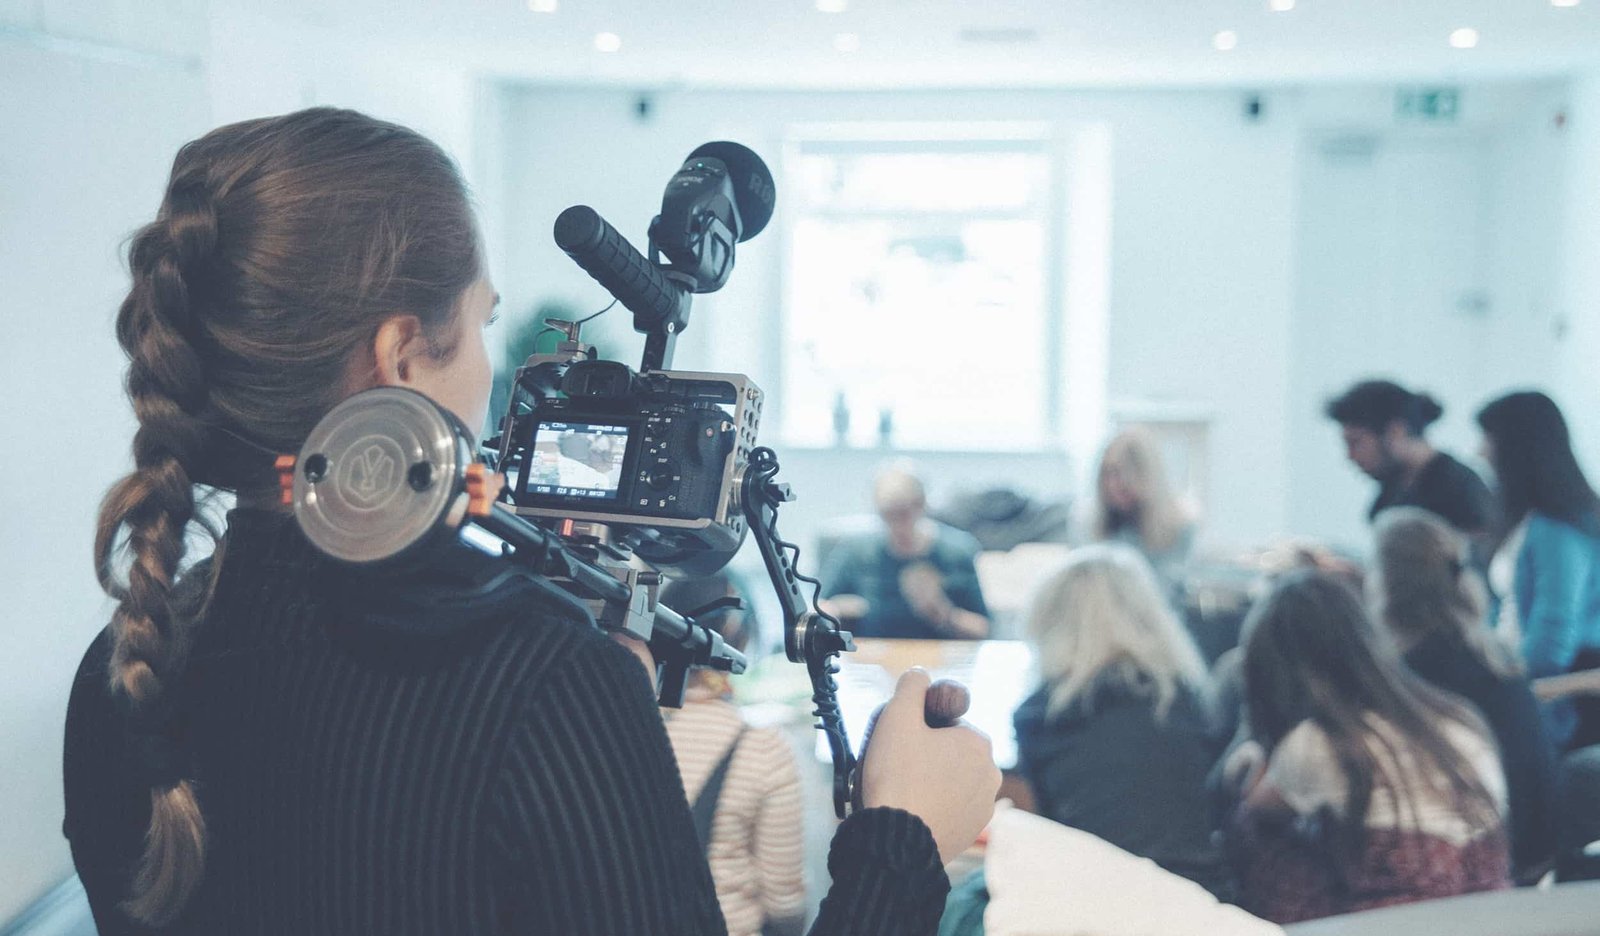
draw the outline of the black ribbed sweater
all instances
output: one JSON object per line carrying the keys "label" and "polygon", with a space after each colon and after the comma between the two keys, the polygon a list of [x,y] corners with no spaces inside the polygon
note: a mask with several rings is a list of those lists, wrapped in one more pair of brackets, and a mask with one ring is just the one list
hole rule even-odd
{"label": "black ribbed sweater", "polygon": [[[505,565],[462,549],[441,569],[415,570],[404,578],[357,575],[320,559],[294,525],[276,514],[240,511],[231,514],[221,575],[187,663],[169,694],[207,825],[207,869],[198,893],[168,932],[219,934],[721,934],[725,929],[661,719],[639,663],[561,601],[524,577],[484,587],[485,572]],[[69,704],[65,750],[66,834],[102,935],[146,933],[120,910],[148,818],[148,790],[137,778],[122,708],[108,692],[109,635],[102,633],[83,659]],[[935,931],[948,885],[927,826],[908,813],[876,808],[847,819],[834,837],[829,864],[834,881],[812,933],[911,934]]]}

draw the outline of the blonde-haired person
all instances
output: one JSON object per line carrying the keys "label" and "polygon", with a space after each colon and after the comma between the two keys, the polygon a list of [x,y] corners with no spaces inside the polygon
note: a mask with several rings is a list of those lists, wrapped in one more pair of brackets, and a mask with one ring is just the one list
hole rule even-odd
{"label": "blonde-haired person", "polygon": [[1037,657],[1041,685],[1014,713],[1019,769],[1033,791],[1039,814],[1091,833],[1225,896],[1228,891],[1223,855],[1213,840],[1204,780],[1222,750],[1213,723],[1205,669],[1198,650],[1161,595],[1149,566],[1135,550],[1121,544],[1099,544],[1079,549],[1035,593],[1025,627]]}
{"label": "blonde-haired person", "polygon": [[[100,934],[278,934],[725,933],[725,925],[650,684],[635,657],[599,632],[584,609],[532,577],[506,574],[501,561],[462,546],[420,570],[349,569],[320,555],[275,498],[274,453],[297,451],[321,417],[350,393],[381,385],[422,392],[472,428],[484,425],[492,381],[485,333],[496,303],[469,194],[449,156],[419,133],[351,111],[319,108],[222,127],[180,149],[157,216],[131,240],[131,288],[117,316],[117,337],[130,359],[127,387],[138,421],[132,468],[103,501],[94,558],[103,589],[117,602],[112,621],[85,653],[67,705],[64,828]],[[966,728],[929,729],[922,718],[928,674],[910,671],[884,710],[862,773],[865,808],[843,821],[832,841],[833,884],[812,932],[933,933],[949,886],[942,864],[973,841],[991,814],[999,779],[986,738]],[[238,496],[215,553],[180,581],[198,498],[213,490]]]}
{"label": "blonde-haired person", "polygon": [[1484,718],[1497,740],[1507,784],[1513,868],[1516,879],[1530,883],[1551,866],[1559,843],[1556,823],[1558,768],[1554,745],[1546,733],[1540,711],[1519,659],[1487,626],[1484,588],[1470,565],[1468,541],[1437,515],[1417,507],[1394,507],[1376,516],[1374,568],[1366,583],[1373,617],[1388,633],[1410,669],[1431,684],[1468,700]]}
{"label": "blonde-haired person", "polygon": [[1195,530],[1194,518],[1171,488],[1157,441],[1148,431],[1134,426],[1117,433],[1106,446],[1099,463],[1091,533],[1095,541],[1118,541],[1136,548],[1149,563],[1169,596],[1180,586],[1193,545]]}

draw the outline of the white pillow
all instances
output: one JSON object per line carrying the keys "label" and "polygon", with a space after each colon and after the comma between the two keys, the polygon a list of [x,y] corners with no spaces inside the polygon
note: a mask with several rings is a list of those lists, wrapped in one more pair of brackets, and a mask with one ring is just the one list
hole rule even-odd
{"label": "white pillow", "polygon": [[1218,901],[1200,885],[1164,870],[1151,861],[1130,854],[1093,835],[1002,804],[989,827],[985,866],[990,902],[983,918],[986,936],[1284,936],[1282,928]]}

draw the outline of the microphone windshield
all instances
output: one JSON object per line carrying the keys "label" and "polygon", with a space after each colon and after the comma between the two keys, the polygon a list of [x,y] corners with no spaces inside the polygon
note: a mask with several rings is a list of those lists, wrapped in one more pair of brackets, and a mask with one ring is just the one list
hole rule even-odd
{"label": "microphone windshield", "polygon": [[719,160],[727,167],[742,225],[739,242],[747,241],[762,231],[772,217],[775,205],[775,187],[772,175],[763,161],[755,152],[740,144],[724,141],[705,143],[698,147],[689,155],[689,159],[704,157]]}

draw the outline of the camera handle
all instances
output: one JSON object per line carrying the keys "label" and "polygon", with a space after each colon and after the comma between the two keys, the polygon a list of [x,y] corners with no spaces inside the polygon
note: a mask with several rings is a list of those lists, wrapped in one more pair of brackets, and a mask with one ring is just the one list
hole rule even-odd
{"label": "camera handle", "polygon": [[[854,651],[853,635],[842,628],[838,620],[816,607],[821,582],[798,571],[799,547],[779,537],[776,526],[779,505],[796,499],[789,485],[774,482],[779,466],[774,450],[760,446],[752,451],[740,483],[741,504],[750,532],[760,552],[783,612],[785,653],[790,661],[805,664],[812,684],[815,725],[827,737],[834,769],[833,798],[836,815],[843,819],[860,797],[855,796],[857,759],[851,749],[837,695],[838,653]],[[810,600],[800,592],[800,582],[813,586]]]}
{"label": "camera handle", "polygon": [[694,283],[693,278],[660,265],[642,255],[626,238],[589,206],[568,207],[557,219],[553,233],[558,246],[634,314],[634,329],[647,337],[640,372],[670,368],[677,335],[687,327]]}

